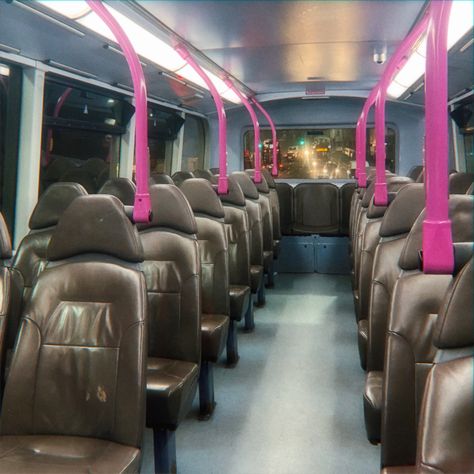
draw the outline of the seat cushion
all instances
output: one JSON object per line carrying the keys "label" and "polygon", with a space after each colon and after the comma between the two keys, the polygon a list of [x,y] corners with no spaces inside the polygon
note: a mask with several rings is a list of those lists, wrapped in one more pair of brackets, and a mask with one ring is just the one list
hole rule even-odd
{"label": "seat cushion", "polygon": [[247,286],[232,285],[229,287],[230,305],[230,318],[236,321],[241,321],[245,314],[247,310],[249,304],[250,292],[250,288]]}
{"label": "seat cushion", "polygon": [[368,319],[361,319],[358,323],[358,345],[360,361],[361,366],[364,371],[367,367],[367,354],[368,332]]}
{"label": "seat cushion", "polygon": [[201,357],[203,361],[217,362],[225,346],[229,325],[229,318],[227,315],[215,314],[202,314],[201,323],[202,351]]}
{"label": "seat cushion", "polygon": [[140,450],[136,448],[98,439],[72,436],[27,435],[23,436],[0,436],[0,473],[43,474],[62,474],[66,472],[87,474],[92,473],[102,474],[115,473],[138,473],[140,465]]}
{"label": "seat cushion", "polygon": [[383,371],[369,371],[366,377],[366,380],[364,398],[364,413],[367,436],[369,441],[374,444],[380,443],[381,435],[381,422],[383,383]]}
{"label": "seat cushion", "polygon": [[262,281],[263,267],[259,265],[251,265],[250,269],[251,279],[251,291],[252,293],[256,293]]}
{"label": "seat cushion", "polygon": [[191,406],[196,391],[199,374],[199,368],[197,364],[185,361],[160,358],[148,358],[147,367],[147,403],[146,418],[147,426],[174,430],[187,414]]}

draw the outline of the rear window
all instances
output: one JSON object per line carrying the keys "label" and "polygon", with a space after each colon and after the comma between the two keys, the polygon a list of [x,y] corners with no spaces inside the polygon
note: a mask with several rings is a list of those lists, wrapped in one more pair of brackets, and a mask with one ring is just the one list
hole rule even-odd
{"label": "rear window", "polygon": [[[355,169],[355,128],[334,128],[296,129],[277,129],[278,143],[279,178],[316,179],[350,179],[354,177]],[[262,166],[272,169],[273,145],[271,138],[271,131],[263,129],[261,133],[261,144]],[[386,137],[387,169],[395,172],[396,154],[396,135],[394,129],[389,128]],[[253,129],[244,133],[244,168],[254,168]],[[367,130],[367,166],[375,166],[375,132],[373,128]]]}

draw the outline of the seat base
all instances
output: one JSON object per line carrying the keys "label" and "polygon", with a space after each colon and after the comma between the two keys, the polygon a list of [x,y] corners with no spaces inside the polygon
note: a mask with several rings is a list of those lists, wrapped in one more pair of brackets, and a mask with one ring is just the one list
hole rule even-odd
{"label": "seat base", "polygon": [[381,440],[382,399],[383,387],[383,371],[372,371],[367,374],[365,387],[364,400],[364,409],[365,425],[368,439],[371,444],[379,444]]}
{"label": "seat base", "polygon": [[226,343],[229,324],[229,318],[227,315],[217,314],[202,314],[201,323],[202,352],[201,359],[204,361],[217,362],[223,351]]}
{"label": "seat base", "polygon": [[263,270],[263,266],[259,265],[251,265],[250,269],[251,283],[251,290],[252,294],[256,294],[257,293],[262,280]]}
{"label": "seat base", "polygon": [[134,447],[127,446],[99,439],[71,436],[28,435],[24,436],[0,436],[0,474],[18,473],[25,474],[63,474],[67,472],[82,473],[86,474],[91,472],[138,473],[140,465],[140,450]]}
{"label": "seat base", "polygon": [[230,320],[227,342],[227,362],[226,366],[229,368],[235,367],[240,357],[238,351],[237,325],[234,320]]}
{"label": "seat base", "polygon": [[236,321],[241,321],[245,314],[251,297],[251,291],[249,286],[237,285],[230,285],[229,288],[230,310],[230,318]]}

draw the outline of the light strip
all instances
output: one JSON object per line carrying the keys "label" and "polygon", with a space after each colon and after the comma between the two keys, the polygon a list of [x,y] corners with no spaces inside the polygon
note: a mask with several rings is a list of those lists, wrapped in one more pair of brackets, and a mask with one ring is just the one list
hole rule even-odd
{"label": "light strip", "polygon": [[0,42],[0,50],[8,53],[15,54],[20,54],[21,50],[18,48],[13,47],[8,45],[2,44]]}
{"label": "light strip", "polygon": [[[168,70],[208,91],[207,86],[195,72],[179,55],[172,47],[109,5],[104,4],[127,34],[137,53],[160,67]],[[91,11],[83,0],[72,1],[64,0],[36,0],[40,4],[76,21],[81,25],[115,43],[115,39],[109,29],[97,15]],[[231,91],[220,78],[203,68],[215,85],[219,93],[224,99],[236,103],[240,103],[238,96]]]}
{"label": "light strip", "polygon": [[0,64],[0,75],[5,76],[10,76],[10,68],[2,64]]}
{"label": "light strip", "polygon": [[65,65],[56,61],[49,59],[48,59],[44,61],[47,65],[61,69],[86,77],[95,79],[97,76],[91,73],[75,68],[71,66]]}
{"label": "light strip", "polygon": [[[113,46],[109,44],[104,44],[104,49],[111,51],[122,56],[124,56],[123,52],[120,49]],[[145,62],[141,61],[140,60],[140,65],[141,63],[142,67],[147,67],[147,65]]]}
{"label": "light strip", "polygon": [[[396,75],[387,90],[387,94],[393,98],[399,98],[416,82],[424,75],[425,71],[426,49],[426,33],[418,43],[407,60]],[[473,10],[471,1],[461,0],[457,0],[452,2],[449,24],[448,35],[448,49],[451,49],[473,27]]]}

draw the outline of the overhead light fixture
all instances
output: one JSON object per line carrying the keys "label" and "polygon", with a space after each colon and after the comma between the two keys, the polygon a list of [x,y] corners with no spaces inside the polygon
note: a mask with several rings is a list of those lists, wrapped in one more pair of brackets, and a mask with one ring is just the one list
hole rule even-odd
{"label": "overhead light fixture", "polygon": [[10,75],[10,68],[8,66],[1,64],[0,65],[0,75],[9,77],[8,76]]}
{"label": "overhead light fixture", "polygon": [[[426,62],[427,37],[425,33],[421,38],[404,64],[394,78],[387,90],[387,94],[393,98],[399,98],[415,83],[424,75]],[[460,0],[452,1],[448,30],[448,38],[447,45],[449,51],[473,26],[473,10],[471,1]]]}
{"label": "overhead light fixture", "polygon": [[[104,4],[126,33],[130,40],[135,50],[139,55],[160,67],[175,73],[180,76],[206,90],[208,89],[205,83],[176,51],[169,45],[109,5]],[[78,23],[112,42],[116,43],[115,37],[105,24],[88,6],[84,0],[71,1],[45,0],[35,0],[40,4],[78,22]],[[235,93],[230,93],[222,80],[210,72],[204,69],[209,76],[223,98],[232,102],[241,103]]]}
{"label": "overhead light fixture", "polygon": [[[123,52],[120,49],[113,46],[109,44],[104,44],[103,48],[107,50],[111,51],[122,56],[124,56]],[[147,67],[147,63],[140,61],[140,62],[143,67]]]}
{"label": "overhead light fixture", "polygon": [[66,71],[83,76],[88,78],[95,79],[98,77],[94,74],[81,70],[77,68],[60,63],[51,59],[48,59],[44,61],[44,63],[50,66],[65,70]]}
{"label": "overhead light fixture", "polygon": [[18,54],[22,51],[18,48],[16,48],[8,45],[2,44],[0,42],[0,49],[1,51],[13,54]]}
{"label": "overhead light fixture", "polygon": [[467,50],[474,42],[474,38],[471,38],[470,40],[461,47],[459,51],[462,53],[463,52]]}

